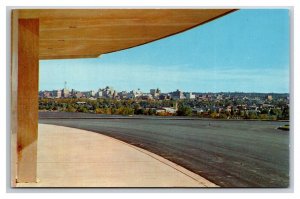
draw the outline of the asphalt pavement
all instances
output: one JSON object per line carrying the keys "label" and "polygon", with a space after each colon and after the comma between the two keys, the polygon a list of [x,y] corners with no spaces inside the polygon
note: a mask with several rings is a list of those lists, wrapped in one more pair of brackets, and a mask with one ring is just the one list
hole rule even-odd
{"label": "asphalt pavement", "polygon": [[289,186],[289,132],[276,129],[279,126],[288,122],[257,121],[227,121],[188,119],[181,118],[169,119],[150,117],[126,117],[114,116],[110,118],[106,116],[101,116],[93,114],[85,117],[86,113],[81,115],[60,113],[40,113],[40,118],[39,123],[52,124],[83,129],[110,136],[130,144],[144,149],[161,156],[201,176],[222,187],[277,187],[284,188]]}

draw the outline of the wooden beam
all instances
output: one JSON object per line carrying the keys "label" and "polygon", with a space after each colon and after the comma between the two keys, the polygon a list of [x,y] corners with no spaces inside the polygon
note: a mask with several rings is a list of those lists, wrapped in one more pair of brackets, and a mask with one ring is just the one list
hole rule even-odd
{"label": "wooden beam", "polygon": [[17,80],[18,84],[17,91],[17,148],[18,155],[17,170],[17,182],[36,182],[37,176],[37,147],[38,125],[38,99],[39,55],[39,19],[18,19],[18,76]]}
{"label": "wooden beam", "polygon": [[18,12],[19,11],[15,10],[12,12],[11,19],[11,126],[11,160],[11,186],[16,188],[17,170],[17,126],[18,128],[17,119],[17,93],[18,81],[17,83],[18,75]]}

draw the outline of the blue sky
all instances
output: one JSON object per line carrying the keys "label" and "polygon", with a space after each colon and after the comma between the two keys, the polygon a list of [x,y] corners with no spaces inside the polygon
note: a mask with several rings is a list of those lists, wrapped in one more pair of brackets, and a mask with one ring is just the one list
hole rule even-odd
{"label": "blue sky", "polygon": [[39,90],[63,89],[64,81],[67,81],[67,87],[79,90],[95,90],[109,85],[120,91],[125,90],[140,89],[148,93],[150,88],[160,88],[164,93],[178,89],[185,91],[204,92],[235,91],[250,92],[289,92],[290,42],[289,11],[285,9],[255,9],[251,10],[240,10],[198,27],[170,37],[144,45],[126,50],[103,55],[99,58],[85,59],[47,60],[40,61],[40,75]]}

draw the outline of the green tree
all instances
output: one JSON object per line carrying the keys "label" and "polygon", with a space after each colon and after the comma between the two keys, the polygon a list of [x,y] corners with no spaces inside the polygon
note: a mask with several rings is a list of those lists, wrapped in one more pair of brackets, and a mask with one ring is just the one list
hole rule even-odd
{"label": "green tree", "polygon": [[188,106],[180,106],[177,111],[177,115],[180,116],[191,116],[192,114],[192,108]]}
{"label": "green tree", "polygon": [[155,115],[156,113],[157,112],[153,109],[149,109],[148,114],[151,115]]}
{"label": "green tree", "polygon": [[287,106],[283,108],[282,115],[282,119],[287,120],[289,120],[289,107]]}
{"label": "green tree", "polygon": [[66,110],[66,112],[76,112],[76,108],[75,108],[70,104],[68,104]]}
{"label": "green tree", "polygon": [[250,113],[249,111],[249,119],[257,119],[257,114],[255,112],[251,111]]}

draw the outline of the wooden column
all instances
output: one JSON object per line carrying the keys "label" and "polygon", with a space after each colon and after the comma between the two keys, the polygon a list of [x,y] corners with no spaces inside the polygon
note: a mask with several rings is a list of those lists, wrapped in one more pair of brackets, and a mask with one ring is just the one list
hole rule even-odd
{"label": "wooden column", "polygon": [[38,88],[39,66],[39,19],[18,19],[18,55],[17,60],[18,64],[17,79],[17,182],[36,182],[37,176],[37,149],[38,127]]}
{"label": "wooden column", "polygon": [[17,172],[17,91],[18,67],[18,11],[14,10],[13,12],[12,10],[11,25],[11,80],[10,78],[11,84],[11,117],[11,186],[14,187],[16,186]]}

